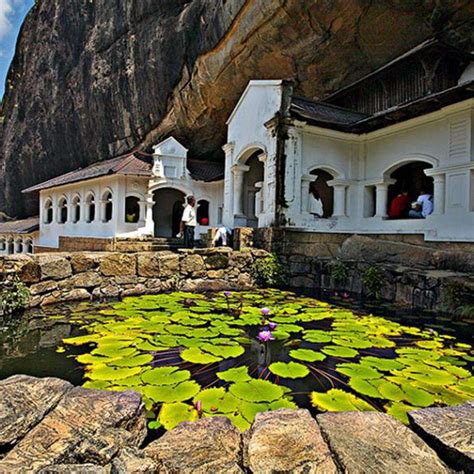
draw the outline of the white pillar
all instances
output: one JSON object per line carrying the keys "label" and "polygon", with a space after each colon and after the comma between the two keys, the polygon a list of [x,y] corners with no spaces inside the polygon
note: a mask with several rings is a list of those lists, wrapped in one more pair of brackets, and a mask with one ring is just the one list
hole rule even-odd
{"label": "white pillar", "polygon": [[105,223],[106,221],[106,209],[107,201],[101,199],[99,202],[99,211],[100,213],[99,218],[100,222]]}
{"label": "white pillar", "polygon": [[244,216],[243,209],[243,202],[244,180],[244,174],[249,171],[250,167],[245,165],[236,165],[232,168],[233,174],[233,188],[234,210],[234,215],[240,216]]}
{"label": "white pillar", "polygon": [[346,184],[333,184],[334,195],[333,217],[346,217]]}
{"label": "white pillar", "polygon": [[139,203],[139,217],[138,226],[140,227],[144,227],[146,223],[146,212],[147,202],[145,201],[140,200]]}
{"label": "white pillar", "polygon": [[391,184],[395,184],[396,180],[388,180],[376,184],[376,194],[375,213],[375,217],[384,218],[388,217],[387,211],[388,209],[388,188]]}
{"label": "white pillar", "polygon": [[433,201],[434,208],[432,213],[438,215],[444,214],[445,210],[445,175],[443,174],[433,175],[434,184]]}
{"label": "white pillar", "polygon": [[301,197],[300,199],[301,203],[300,212],[304,214],[309,212],[308,206],[309,202],[309,189],[311,182],[313,182],[317,179],[317,175],[302,175],[301,180]]}
{"label": "white pillar", "polygon": [[145,201],[145,225],[144,234],[154,236],[154,228],[153,211],[153,207],[155,203],[153,200],[153,193],[147,193]]}
{"label": "white pillar", "polygon": [[225,144],[222,148],[225,153],[225,167],[224,186],[223,219],[223,223],[228,226],[233,227],[234,225],[234,221],[233,208],[234,204],[233,191],[233,178],[232,171],[233,153],[235,144],[232,142]]}

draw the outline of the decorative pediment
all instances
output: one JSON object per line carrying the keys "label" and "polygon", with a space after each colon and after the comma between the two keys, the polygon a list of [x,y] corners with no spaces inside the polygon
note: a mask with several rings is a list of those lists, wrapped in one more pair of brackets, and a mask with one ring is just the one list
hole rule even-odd
{"label": "decorative pediment", "polygon": [[153,173],[156,177],[165,178],[182,178],[186,175],[187,171],[186,169],[187,149],[173,137],[170,137],[153,147],[154,153],[154,160]]}

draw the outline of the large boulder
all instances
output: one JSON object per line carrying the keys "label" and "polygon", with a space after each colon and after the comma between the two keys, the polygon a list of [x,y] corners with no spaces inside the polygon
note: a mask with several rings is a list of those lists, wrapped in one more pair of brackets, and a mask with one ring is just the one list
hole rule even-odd
{"label": "large boulder", "polygon": [[170,277],[178,271],[179,267],[179,257],[175,254],[171,252],[158,252],[154,253],[146,252],[138,255],[138,274],[140,277],[155,278],[163,278]]}
{"label": "large boulder", "polygon": [[365,474],[411,473],[424,474],[446,474],[450,471],[427,444],[412,431],[389,415],[378,412],[343,412],[339,413],[325,413],[316,417],[322,431],[323,436],[327,441],[339,467],[345,472]]}
{"label": "large boulder", "polygon": [[0,462],[0,472],[15,472],[25,470],[36,472],[46,467],[58,464],[78,464],[87,463],[105,465],[125,446],[136,447],[140,446],[146,435],[146,423],[145,410],[139,394],[131,391],[119,392],[92,390],[77,387],[68,391],[56,407],[48,414],[15,445]]}
{"label": "large boulder", "polygon": [[113,474],[127,474],[131,473],[136,474],[152,474],[158,472],[158,464],[144,455],[144,453],[136,448],[123,448],[120,452],[114,459],[112,463]]}
{"label": "large boulder", "polygon": [[202,418],[195,422],[186,422],[182,423],[172,431],[168,431],[164,436],[148,445],[144,450],[144,454],[159,463],[159,473],[201,474],[208,473],[239,473],[243,472],[239,466],[241,458],[241,434],[232,424],[228,418],[220,417]]}
{"label": "large boulder", "polygon": [[14,444],[23,437],[51,411],[68,391],[72,389],[72,385],[68,382],[54,378],[46,378],[40,379],[24,375],[16,375],[0,382],[0,452],[2,446]]}
{"label": "large boulder", "polygon": [[244,464],[253,472],[270,474],[277,472],[308,473],[319,473],[324,474],[337,473],[337,469],[327,445],[323,439],[318,425],[307,410],[297,410],[281,409],[274,411],[266,412],[258,414],[252,427],[244,436]]}
{"label": "large boulder", "polygon": [[458,470],[466,472],[474,472],[474,400],[462,405],[442,408],[437,407],[422,409],[410,412],[408,416],[412,427],[421,437],[437,450],[440,455],[453,467]]}

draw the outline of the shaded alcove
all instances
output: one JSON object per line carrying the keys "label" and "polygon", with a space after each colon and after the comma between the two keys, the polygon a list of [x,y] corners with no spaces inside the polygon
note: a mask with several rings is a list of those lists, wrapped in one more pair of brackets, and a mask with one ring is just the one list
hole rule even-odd
{"label": "shaded alcove", "polygon": [[153,216],[155,228],[155,237],[175,237],[179,232],[180,223],[184,208],[185,198],[185,194],[178,190],[170,188],[163,188],[154,192],[153,197],[155,204],[153,208]]}
{"label": "shaded alcove", "polygon": [[[323,213],[322,217],[325,218],[331,217],[333,215],[334,203],[334,191],[332,187],[328,185],[328,181],[333,180],[335,177],[328,172],[324,170],[320,169],[315,169],[310,172],[310,174],[317,176],[316,180],[310,184],[309,192],[312,194],[315,192],[319,195],[323,205]],[[309,199],[312,199],[311,195]]]}

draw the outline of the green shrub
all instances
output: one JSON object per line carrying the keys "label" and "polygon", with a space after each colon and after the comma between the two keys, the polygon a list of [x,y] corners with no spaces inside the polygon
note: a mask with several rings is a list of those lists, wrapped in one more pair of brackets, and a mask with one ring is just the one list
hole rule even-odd
{"label": "green shrub", "polygon": [[348,278],[348,267],[345,263],[341,261],[338,261],[332,266],[331,271],[331,277],[336,284],[341,284],[345,283]]}
{"label": "green shrub", "polygon": [[4,287],[0,292],[0,314],[6,315],[10,315],[26,308],[28,305],[30,294],[28,289],[18,276],[15,276],[11,282],[4,285]]}
{"label": "green shrub", "polygon": [[378,267],[374,266],[370,266],[363,272],[362,277],[362,282],[364,286],[367,296],[372,297],[377,299],[380,298],[384,282],[384,276],[382,271]]}
{"label": "green shrub", "polygon": [[272,254],[264,258],[257,259],[253,264],[251,268],[251,275],[257,284],[262,287],[273,287],[280,288],[286,285],[288,279],[288,275],[286,270],[279,261],[276,255]]}

